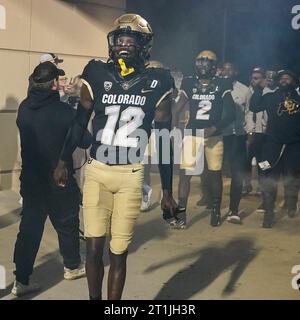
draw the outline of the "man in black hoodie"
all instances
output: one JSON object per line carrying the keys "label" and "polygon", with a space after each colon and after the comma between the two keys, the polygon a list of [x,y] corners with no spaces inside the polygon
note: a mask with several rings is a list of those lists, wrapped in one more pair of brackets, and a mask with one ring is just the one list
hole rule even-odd
{"label": "man in black hoodie", "polygon": [[[73,111],[68,104],[60,102],[57,80],[60,75],[64,74],[64,70],[58,69],[52,62],[45,62],[38,65],[32,74],[33,84],[28,96],[21,104],[18,111],[17,124],[20,132],[21,146],[22,168],[20,179],[21,183],[21,188],[20,192],[23,199],[22,217],[15,247],[14,256],[16,280],[12,292],[16,297],[38,289],[38,285],[29,283],[29,278],[33,270],[34,263],[39,247],[43,232],[45,221],[48,215],[58,235],[59,245],[64,264],[64,278],[69,280],[76,279],[85,275],[85,269],[82,265],[79,250],[79,215],[80,191],[73,176],[73,165],[71,156],[67,163],[69,175],[67,184],[64,188],[56,186],[52,177],[55,168],[67,133],[73,119]],[[86,141],[82,141],[81,146],[87,148]]]}
{"label": "man in black hoodie", "polygon": [[300,172],[300,94],[297,89],[297,78],[294,73],[288,70],[282,70],[278,72],[279,76],[279,89],[263,95],[263,89],[260,85],[254,88],[254,93],[250,101],[250,110],[253,112],[258,112],[266,110],[268,115],[268,120],[266,134],[266,140],[263,149],[263,160],[259,165],[264,172],[264,177],[262,182],[265,211],[263,226],[265,228],[271,228],[274,221],[274,205],[276,200],[277,188],[277,183],[281,174],[283,174],[286,193],[285,197],[288,217],[292,218],[296,215],[297,207]]}

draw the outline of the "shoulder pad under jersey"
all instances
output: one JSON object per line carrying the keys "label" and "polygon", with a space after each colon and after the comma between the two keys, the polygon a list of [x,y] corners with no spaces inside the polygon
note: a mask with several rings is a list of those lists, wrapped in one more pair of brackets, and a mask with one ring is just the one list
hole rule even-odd
{"label": "shoulder pad under jersey", "polygon": [[161,87],[164,88],[166,89],[164,90],[169,90],[175,88],[174,80],[171,74],[169,69],[159,68],[147,68],[147,73],[149,77],[159,81],[161,83]]}
{"label": "shoulder pad under jersey", "polygon": [[223,94],[228,91],[232,91],[233,89],[233,84],[231,79],[227,78],[223,78],[216,77],[212,79],[214,80],[213,81],[218,87],[219,85],[219,91]]}

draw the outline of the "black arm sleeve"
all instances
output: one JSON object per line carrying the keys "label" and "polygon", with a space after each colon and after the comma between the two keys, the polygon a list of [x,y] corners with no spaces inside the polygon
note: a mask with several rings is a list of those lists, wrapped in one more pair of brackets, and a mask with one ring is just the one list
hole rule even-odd
{"label": "black arm sleeve", "polygon": [[89,120],[91,116],[93,109],[87,109],[82,106],[79,102],[77,109],[76,115],[72,122],[71,126],[68,131],[60,157],[61,160],[65,161],[70,158],[78,145],[79,147],[84,137]]}
{"label": "black arm sleeve", "polygon": [[263,94],[263,89],[260,87],[255,87],[254,90],[254,92],[250,99],[250,103],[249,107],[250,111],[254,112],[255,113],[265,110]]}
{"label": "black arm sleeve", "polygon": [[232,96],[230,92],[229,92],[225,94],[223,98],[223,109],[222,118],[215,126],[217,130],[217,132],[221,132],[224,129],[235,120],[235,104],[233,100]]}
{"label": "black arm sleeve", "polygon": [[158,131],[163,129],[167,129],[169,133],[170,132],[171,126],[171,120],[169,121],[160,122],[155,120],[155,124],[156,142],[159,160],[158,162],[158,166],[160,174],[162,187],[163,192],[165,190],[172,192],[173,172],[173,150],[171,140],[170,138],[170,159],[169,163],[165,164],[164,165],[163,148],[163,140],[162,136],[158,135]]}

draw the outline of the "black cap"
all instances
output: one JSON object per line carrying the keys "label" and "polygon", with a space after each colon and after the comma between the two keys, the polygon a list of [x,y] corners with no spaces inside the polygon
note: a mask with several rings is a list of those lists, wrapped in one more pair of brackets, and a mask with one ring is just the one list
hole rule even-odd
{"label": "black cap", "polygon": [[52,63],[48,61],[47,62],[41,63],[35,68],[32,76],[35,83],[45,83],[55,79],[59,77],[60,76],[64,76],[65,74],[64,70],[60,69],[59,69]]}
{"label": "black cap", "polygon": [[286,69],[282,69],[284,70],[279,70],[278,72],[278,76],[281,77],[281,76],[286,74],[290,76],[294,79],[294,81],[298,83],[298,79],[295,73],[290,70]]}

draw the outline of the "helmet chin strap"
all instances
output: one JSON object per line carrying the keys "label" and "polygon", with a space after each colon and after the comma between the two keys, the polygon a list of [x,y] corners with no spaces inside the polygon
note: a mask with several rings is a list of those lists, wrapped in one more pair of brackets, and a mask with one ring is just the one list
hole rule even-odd
{"label": "helmet chin strap", "polygon": [[121,76],[126,76],[135,72],[135,69],[132,67],[127,67],[125,61],[121,58],[119,58],[118,61],[119,65],[121,69]]}

